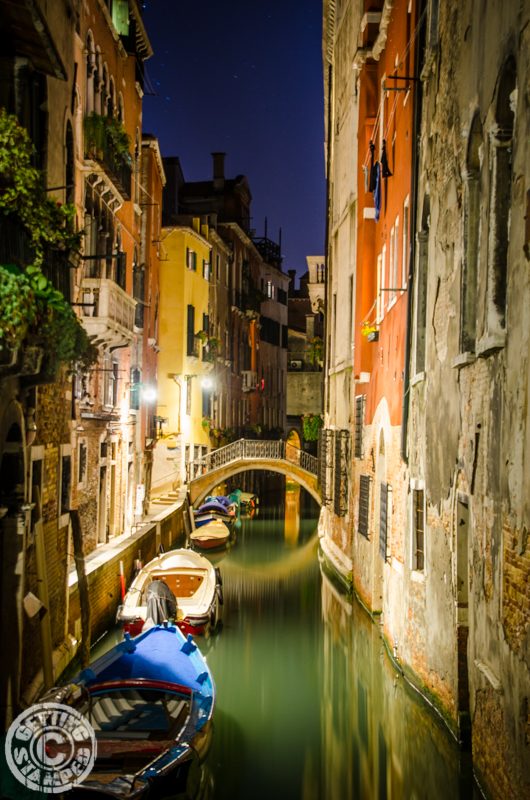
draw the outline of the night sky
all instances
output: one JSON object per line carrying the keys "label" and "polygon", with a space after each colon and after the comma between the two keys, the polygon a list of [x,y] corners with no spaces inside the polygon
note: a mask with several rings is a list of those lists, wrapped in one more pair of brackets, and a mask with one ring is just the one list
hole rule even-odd
{"label": "night sky", "polygon": [[[186,180],[206,180],[212,177],[211,151],[226,151],[225,176],[247,175],[252,193],[252,225],[258,236],[264,235],[264,217],[268,219],[268,237],[278,242],[279,227],[282,231],[283,270],[296,269],[300,275],[306,271],[305,256],[324,253],[325,191],[323,137],[323,93],[321,51],[321,1],[315,0],[145,0],[144,20],[155,54],[148,62],[143,129],[158,136],[163,155],[179,155]],[[149,95],[149,82],[155,94]]]}

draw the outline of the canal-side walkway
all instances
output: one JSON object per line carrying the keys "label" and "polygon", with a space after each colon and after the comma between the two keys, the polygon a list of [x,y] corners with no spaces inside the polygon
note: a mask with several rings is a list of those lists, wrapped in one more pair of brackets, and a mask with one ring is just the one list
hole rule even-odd
{"label": "canal-side walkway", "polygon": [[[94,642],[114,624],[117,609],[121,599],[121,569],[127,586],[131,582],[138,559],[144,564],[156,556],[160,548],[169,549],[177,543],[184,542],[190,526],[187,486],[183,486],[180,490],[150,504],[149,512],[131,531],[117,536],[107,543],[100,545],[84,558],[84,568],[87,579],[90,599],[90,623],[91,641]],[[72,556],[68,579],[67,607],[65,611],[65,639],[52,653],[54,680],[58,679],[76,655],[81,643],[81,609],[78,574]],[[24,701],[28,706],[35,701],[44,688],[43,673],[41,669],[24,694]]]}

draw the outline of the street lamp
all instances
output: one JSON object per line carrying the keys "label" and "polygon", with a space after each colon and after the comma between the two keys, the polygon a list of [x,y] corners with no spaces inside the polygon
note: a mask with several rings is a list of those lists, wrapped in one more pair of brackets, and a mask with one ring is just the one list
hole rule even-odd
{"label": "street lamp", "polygon": [[157,398],[157,390],[155,386],[146,384],[141,387],[141,399],[146,403],[151,404],[155,402]]}

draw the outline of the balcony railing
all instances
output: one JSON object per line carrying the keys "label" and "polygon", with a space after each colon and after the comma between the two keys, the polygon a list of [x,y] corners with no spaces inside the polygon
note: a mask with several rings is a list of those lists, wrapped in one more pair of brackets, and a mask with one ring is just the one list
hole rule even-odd
{"label": "balcony railing", "polygon": [[113,281],[106,278],[89,278],[85,277],[82,281],[82,298],[83,324],[89,336],[100,342],[105,342],[110,345],[126,344],[132,340],[134,336],[135,300],[131,297]]}
{"label": "balcony railing", "polygon": [[131,198],[132,171],[132,164],[130,154],[118,150],[111,134],[111,126],[116,127],[115,121],[93,113],[85,119],[85,157],[98,163],[105,171],[123,197],[127,200]]}

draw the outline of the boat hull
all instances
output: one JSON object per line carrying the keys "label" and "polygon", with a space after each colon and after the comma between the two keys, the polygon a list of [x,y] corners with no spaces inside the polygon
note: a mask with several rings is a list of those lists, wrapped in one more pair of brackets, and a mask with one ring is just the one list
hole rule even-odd
{"label": "boat hull", "polygon": [[148,615],[146,597],[151,581],[156,580],[165,582],[176,599],[177,613],[176,624],[184,634],[203,635],[216,627],[221,615],[221,608],[223,601],[221,575],[206,558],[190,549],[180,549],[163,554],[150,562],[140,571],[129,588],[123,603],[118,610],[117,620],[132,637],[138,635],[142,630]]}

